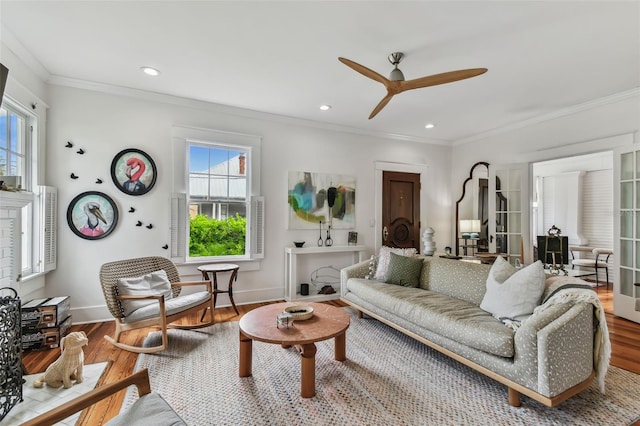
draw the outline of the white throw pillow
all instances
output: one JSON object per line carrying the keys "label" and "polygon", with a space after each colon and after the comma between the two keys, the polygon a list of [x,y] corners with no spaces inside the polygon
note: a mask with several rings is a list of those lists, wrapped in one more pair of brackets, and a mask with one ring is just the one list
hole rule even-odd
{"label": "white throw pillow", "polygon": [[519,270],[514,267],[499,255],[491,268],[486,283],[486,292],[482,302],[480,308],[490,313],[497,318],[509,318],[513,319],[520,316],[530,315],[539,303],[545,288],[545,276],[543,264],[538,261]]}
{"label": "white throw pillow", "polygon": [[385,281],[389,262],[390,260],[390,253],[394,253],[399,255],[412,257],[417,254],[417,250],[414,248],[393,248],[385,246],[381,246],[379,254],[377,268],[375,276],[375,279],[379,281]]}
{"label": "white throw pillow", "polygon": [[[171,285],[165,270],[159,270],[140,277],[120,278],[117,283],[117,291],[120,296],[129,295],[156,295],[163,294],[166,301],[172,297]],[[148,299],[146,300],[122,300],[121,304],[126,317],[136,310],[145,306],[158,302],[154,300]]]}

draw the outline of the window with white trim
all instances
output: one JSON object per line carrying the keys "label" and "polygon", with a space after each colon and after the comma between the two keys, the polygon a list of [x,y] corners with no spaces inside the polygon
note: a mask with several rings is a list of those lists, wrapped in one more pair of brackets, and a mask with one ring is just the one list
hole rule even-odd
{"label": "window with white trim", "polygon": [[[183,148],[186,169],[183,174],[186,182],[174,182],[174,188],[184,187],[184,192],[178,191],[172,198],[171,212],[172,218],[172,260],[177,261],[202,261],[254,259],[263,257],[263,198],[259,196],[260,142],[259,137],[203,129],[177,128],[173,132],[181,136],[173,139]],[[175,168],[180,169],[180,160],[176,159]],[[178,169],[176,175],[181,175]]]}
{"label": "window with white trim", "polygon": [[228,256],[242,256],[246,255],[247,221],[247,213],[250,209],[250,186],[247,181],[247,162],[250,163],[249,152],[245,149],[214,144],[208,144],[189,142],[189,166],[188,199],[190,227],[189,240],[189,258]]}
{"label": "window with white trim", "polygon": [[[20,260],[18,267],[22,278],[48,270],[55,269],[55,259],[50,257],[55,255],[55,226],[51,226],[51,218],[48,214],[56,214],[51,205],[55,206],[55,189],[41,187],[37,187],[37,151],[36,147],[37,135],[37,117],[33,115],[25,108],[5,96],[0,112],[0,181],[5,181],[5,185],[9,187],[13,186],[13,179],[3,179],[3,176],[17,176],[20,181],[20,189],[25,190],[19,194],[34,194],[29,202],[20,209],[20,217],[18,233],[19,237],[19,255],[15,258]],[[52,238],[52,241],[45,242],[45,238]],[[48,225],[44,224],[49,219]]]}

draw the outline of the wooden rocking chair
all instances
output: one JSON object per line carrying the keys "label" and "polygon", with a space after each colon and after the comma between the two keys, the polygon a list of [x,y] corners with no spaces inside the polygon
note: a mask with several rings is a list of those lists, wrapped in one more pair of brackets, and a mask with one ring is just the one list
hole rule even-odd
{"label": "wooden rocking chair", "polygon": [[102,386],[76,398],[21,424],[21,426],[48,426],[60,424],[65,419],[82,410],[103,400],[132,385],[136,386],[140,397],[130,408],[108,421],[105,425],[125,425],[130,426],[156,424],[157,425],[187,425],[163,398],[160,394],[152,391],[147,368],[113,383]]}
{"label": "wooden rocking chair", "polygon": [[[167,328],[192,329],[202,328],[214,324],[214,310],[211,281],[181,282],[176,266],[168,259],[158,256],[129,259],[111,262],[102,265],[100,272],[100,281],[108,309],[115,319],[116,328],[114,337],[104,335],[104,338],[118,348],[138,353],[152,353],[161,351],[167,348],[168,343]],[[118,290],[118,286],[129,279],[146,276],[161,270],[165,272],[170,284],[170,288],[166,288],[165,294],[155,289],[142,294],[138,291],[133,291],[128,294],[122,294],[122,287]],[[152,326],[160,327],[162,334],[162,344],[154,347],[141,347],[120,343],[121,332]],[[211,316],[209,322],[201,322],[197,324],[171,324],[177,320],[198,311],[207,309],[211,307]],[[207,290],[181,296],[181,287],[199,285],[205,286]],[[131,302],[144,305],[132,311],[131,306],[126,304]]]}

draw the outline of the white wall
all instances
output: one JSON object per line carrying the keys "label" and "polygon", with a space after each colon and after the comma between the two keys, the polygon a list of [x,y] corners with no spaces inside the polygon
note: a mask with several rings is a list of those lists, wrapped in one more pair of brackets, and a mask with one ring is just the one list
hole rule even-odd
{"label": "white wall", "polygon": [[636,90],[629,94],[613,97],[606,101],[595,102],[591,105],[584,105],[555,118],[504,132],[499,132],[465,143],[458,144],[453,147],[452,187],[454,191],[459,188],[468,174],[470,168],[476,161],[486,161],[492,164],[528,163],[610,150],[617,146],[631,143],[638,138],[637,134],[640,129],[640,92]]}
{"label": "white wall", "polygon": [[[609,232],[609,235],[599,235],[598,242],[607,242],[596,246],[613,247],[613,218],[612,214],[613,182],[612,174],[613,164],[613,151],[600,152],[602,153],[591,154],[534,163],[532,167],[533,183],[539,178],[538,211],[538,217],[533,219],[537,222],[537,231],[533,234],[542,235],[550,228],[551,224],[556,224],[569,239],[569,244],[590,245],[595,245],[586,234]],[[591,173],[609,171],[603,175],[610,177],[604,182],[600,182],[598,188],[604,187],[604,194],[599,191],[591,192],[584,192],[585,179],[591,179]],[[546,193],[545,188],[552,184],[551,193]],[[594,217],[598,217],[597,223],[590,221]],[[597,198],[592,202],[586,202],[593,197]],[[547,206],[545,200],[551,202]]]}
{"label": "white wall", "polygon": [[[147,94],[131,96],[60,86],[50,86],[49,149],[47,184],[59,187],[58,269],[47,275],[46,290],[47,295],[72,295],[74,323],[108,318],[98,280],[99,266],[108,261],[145,255],[169,256],[162,246],[169,243],[169,197],[172,188],[171,126],[181,125],[262,136],[262,192],[265,197],[265,257],[258,270],[249,271],[253,264],[241,269],[233,294],[237,304],[282,298],[284,294],[284,247],[292,245],[293,240],[317,241],[317,231],[287,231],[287,182],[289,169],[356,175],[356,229],[359,243],[374,249],[374,227],[370,226],[374,217],[374,163],[379,160],[427,166],[428,181],[421,194],[428,201],[422,227],[431,226],[436,230],[436,236],[450,233],[450,186],[446,166],[450,161],[450,148],[346,133],[302,125],[294,120],[266,120],[229,108],[229,114],[220,106]],[[73,235],[66,223],[66,209],[73,196],[88,190],[103,191],[114,199],[120,211],[120,219],[114,232],[103,240],[88,241]],[[142,196],[129,196],[116,189],[110,178],[109,167],[113,156],[124,148],[138,148],[148,153],[156,163],[159,177],[153,190]],[[347,231],[336,230],[332,235],[336,245],[346,244]],[[197,278],[196,264],[179,268],[186,278]],[[137,220],[155,225],[152,230],[134,226]],[[64,148],[68,139],[74,143],[74,149]],[[75,154],[78,147],[87,151],[84,155]],[[72,172],[79,176],[75,181],[69,177]],[[224,306],[228,299],[220,298],[219,303]],[[94,183],[98,177],[104,181],[101,185]],[[128,213],[129,207],[135,207],[136,213]]]}
{"label": "white wall", "polygon": [[[46,146],[42,146],[48,157],[46,163],[39,166],[46,171],[46,181],[40,183],[59,187],[59,214],[58,269],[46,276],[46,295],[70,294],[73,298],[74,322],[108,318],[98,281],[98,267],[106,261],[142,255],[168,255],[161,247],[169,241],[169,194],[171,190],[171,125],[183,125],[259,135],[263,138],[262,161],[262,191],[266,198],[266,255],[258,271],[241,272],[236,288],[236,302],[245,303],[284,295],[284,247],[299,239],[314,240],[315,232],[286,230],[286,190],[288,170],[311,170],[330,173],[356,174],[358,188],[356,228],[361,243],[373,249],[375,238],[374,178],[376,161],[404,163],[426,167],[427,183],[420,194],[427,202],[427,211],[422,213],[422,228],[429,226],[435,229],[438,249],[453,244],[455,205],[471,166],[478,161],[497,163],[532,162],[605,150],[620,141],[640,128],[640,98],[637,93],[584,107],[555,118],[491,135],[449,148],[360,135],[302,125],[296,120],[265,120],[254,114],[220,106],[147,94],[137,97],[122,89],[115,96],[96,91],[45,85],[42,75],[32,72],[39,64],[24,65],[0,42],[2,61],[11,70],[6,92],[27,105],[32,101],[38,102],[36,112],[46,121],[49,103]],[[72,234],[66,223],[66,209],[73,196],[85,190],[101,190],[117,201],[121,216],[116,232],[103,240],[85,241]],[[119,150],[130,147],[144,149],[155,159],[159,173],[156,188],[142,197],[130,197],[118,191],[111,182],[109,170],[110,161]],[[87,151],[83,157],[64,147],[68,139]],[[154,224],[153,231],[133,226],[138,219]],[[346,242],[346,230],[332,235],[338,244]],[[184,266],[181,271],[196,277],[195,266]],[[72,171],[81,177],[76,180],[68,178]],[[129,206],[137,207],[134,215],[127,213]],[[94,184],[97,177],[105,182],[101,185]]]}

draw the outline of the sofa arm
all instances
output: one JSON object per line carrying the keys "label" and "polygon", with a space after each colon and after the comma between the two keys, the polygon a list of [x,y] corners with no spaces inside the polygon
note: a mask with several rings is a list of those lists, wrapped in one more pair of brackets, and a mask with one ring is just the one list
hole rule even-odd
{"label": "sofa arm", "polygon": [[531,383],[539,393],[549,397],[555,396],[583,381],[592,373],[594,365],[594,355],[593,351],[594,337],[593,308],[591,304],[583,303],[552,305],[543,311],[536,313],[522,323],[515,336],[516,356],[523,365],[537,366],[537,370],[529,371]]}
{"label": "sofa arm", "polygon": [[365,260],[350,266],[341,269],[340,274],[341,288],[341,292],[343,296],[346,292],[346,287],[347,281],[351,278],[365,278],[369,272],[369,268],[370,260]]}
{"label": "sofa arm", "polygon": [[525,332],[533,332],[532,336],[534,336],[537,332],[562,316],[566,312],[569,310],[572,305],[568,304],[554,304],[556,305],[551,305],[542,311],[536,312],[524,321],[522,323],[516,334],[517,339],[518,334],[522,334]]}
{"label": "sofa arm", "polygon": [[543,329],[538,332],[538,391],[549,396],[555,396],[587,379],[594,370],[594,336],[593,305],[584,303],[580,303],[571,307],[566,313]]}

